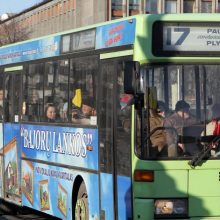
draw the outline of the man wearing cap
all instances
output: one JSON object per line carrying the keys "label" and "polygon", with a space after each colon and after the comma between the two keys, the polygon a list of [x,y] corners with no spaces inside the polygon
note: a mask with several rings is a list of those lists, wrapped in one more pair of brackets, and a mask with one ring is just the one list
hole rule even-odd
{"label": "man wearing cap", "polygon": [[[164,119],[164,127],[171,127],[175,128],[178,134],[178,135],[182,135],[183,127],[186,127],[196,123],[196,119],[191,115],[189,109],[190,109],[190,105],[184,100],[181,100],[177,102],[175,108],[175,112],[170,116]],[[170,149],[170,156],[176,156],[176,146],[174,150],[173,145]],[[174,142],[172,135],[169,134],[172,132],[168,131],[168,138],[172,144]],[[179,143],[178,145],[182,150],[184,153],[184,145]],[[169,154],[169,147],[168,149],[168,156]],[[172,145],[171,143],[170,146]]]}
{"label": "man wearing cap", "polygon": [[77,108],[77,110],[75,107],[72,111],[72,121],[73,123],[77,123],[85,125],[91,124],[91,116],[96,116],[96,111],[93,106],[94,106],[94,102],[92,97],[84,96],[82,102],[81,109]]}
{"label": "man wearing cap", "polygon": [[167,116],[167,108],[164,102],[159,100],[157,103],[157,113],[164,118]]}

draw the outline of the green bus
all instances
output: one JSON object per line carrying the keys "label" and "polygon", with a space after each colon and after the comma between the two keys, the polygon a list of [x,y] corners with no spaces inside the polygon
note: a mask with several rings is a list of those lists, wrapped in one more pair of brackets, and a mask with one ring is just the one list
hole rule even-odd
{"label": "green bus", "polygon": [[121,220],[182,219],[220,219],[220,143],[220,101],[218,84],[220,67],[220,31],[219,14],[165,14],[163,15],[139,15],[72,30],[5,46],[0,48],[0,136],[0,198],[8,202],[38,210],[61,219],[92,220],[108,220],[117,219]]}

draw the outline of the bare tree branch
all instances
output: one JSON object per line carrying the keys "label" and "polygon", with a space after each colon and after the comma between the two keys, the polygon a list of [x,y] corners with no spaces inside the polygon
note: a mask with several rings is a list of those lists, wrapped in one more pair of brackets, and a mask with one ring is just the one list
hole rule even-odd
{"label": "bare tree branch", "polygon": [[22,26],[21,23],[16,22],[16,20],[14,19],[10,19],[10,20],[3,22],[0,23],[0,46],[1,46],[17,42],[22,41],[28,39],[31,32],[29,28],[27,27]]}

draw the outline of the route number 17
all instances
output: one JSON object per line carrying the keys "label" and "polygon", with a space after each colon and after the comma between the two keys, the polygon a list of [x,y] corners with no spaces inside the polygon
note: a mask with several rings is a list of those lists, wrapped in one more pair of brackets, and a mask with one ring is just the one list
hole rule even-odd
{"label": "route number 17", "polygon": [[189,34],[190,32],[190,28],[184,27],[180,28],[182,27],[177,27],[173,28],[169,27],[167,28],[167,32],[166,45],[171,46],[171,45],[175,46],[179,46],[182,45],[182,44]]}

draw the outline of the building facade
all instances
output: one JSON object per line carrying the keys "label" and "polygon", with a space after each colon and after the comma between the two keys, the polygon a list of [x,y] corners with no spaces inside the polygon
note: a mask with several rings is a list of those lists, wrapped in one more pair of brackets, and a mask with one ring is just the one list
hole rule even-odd
{"label": "building facade", "polygon": [[137,14],[149,13],[150,14],[173,13],[216,13],[220,12],[220,0],[45,0],[39,4],[27,9],[22,12],[3,21],[0,23],[10,23],[12,19],[15,20],[18,25],[29,30],[29,38],[33,38],[55,33],[88,25],[106,21]]}

